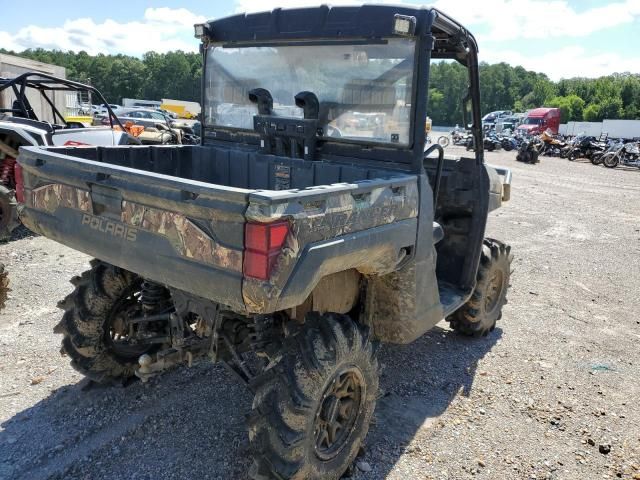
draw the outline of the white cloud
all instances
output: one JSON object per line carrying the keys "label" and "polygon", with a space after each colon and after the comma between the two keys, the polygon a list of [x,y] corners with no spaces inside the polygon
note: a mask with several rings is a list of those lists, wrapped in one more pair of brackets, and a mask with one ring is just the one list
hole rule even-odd
{"label": "white cloud", "polygon": [[[477,33],[481,51],[481,60],[491,62],[501,61],[546,73],[554,79],[579,75],[591,77],[625,71],[640,72],[640,56],[626,57],[615,53],[615,46],[606,44],[606,38],[597,52],[581,48],[579,38],[596,34],[604,29],[624,26],[640,19],[640,0],[615,0],[603,6],[578,11],[565,0],[456,0],[435,0],[433,4]],[[171,50],[195,51],[199,45],[193,37],[193,24],[208,20],[184,8],[146,8],[142,18],[122,23],[108,19],[99,23],[90,18],[68,19],[62,26],[45,28],[34,25],[24,26],[14,33],[0,31],[0,46],[17,51],[36,47],[77,51],[84,50],[91,54],[104,53],[123,53],[137,56],[147,51],[165,52]],[[237,12],[266,11],[277,7],[292,8],[319,5],[319,0],[235,0],[231,7]],[[517,51],[518,42],[535,42],[552,39],[559,47],[555,52],[531,56],[524,55]],[[334,6],[363,4],[356,0],[329,0]],[[551,42],[540,42],[541,51],[549,50]],[[410,0],[393,0],[393,4],[412,4]],[[363,3],[382,3],[384,0],[368,0]]]}
{"label": "white cloud", "polygon": [[597,7],[578,12],[564,0],[486,0],[482,1],[464,0],[453,2],[446,0],[437,0],[434,5],[464,24],[471,25],[482,25],[490,31],[486,38],[498,41],[504,41],[518,39],[546,39],[556,37],[584,37],[605,29],[630,23],[640,15],[640,0],[628,0],[610,3],[601,7]]}
{"label": "white cloud", "polygon": [[159,8],[147,8],[144,15],[145,20],[157,23],[170,24],[168,25],[174,24],[189,28],[189,32],[192,33],[193,25],[197,23],[202,23],[208,19],[206,18],[195,14],[184,8],[173,9],[165,7],[161,7]]}
{"label": "white cloud", "polygon": [[147,8],[141,20],[122,23],[109,19],[97,24],[92,18],[82,18],[65,21],[61,27],[40,27],[32,24],[22,28],[15,34],[0,31],[0,43],[4,48],[19,51],[29,48],[37,48],[69,50],[77,51],[84,50],[90,54],[107,53],[122,53],[132,55],[140,55],[147,51],[165,52],[172,50],[197,51],[198,45],[197,40],[193,38],[193,24],[206,21],[205,17],[197,15],[184,8],[172,9],[164,8]]}
{"label": "white cloud", "polygon": [[606,53],[593,53],[580,46],[569,46],[550,53],[535,56],[525,55],[513,50],[494,51],[486,50],[484,55],[481,51],[480,59],[489,63],[505,62],[514,66],[520,65],[529,70],[546,73],[553,80],[558,80],[562,78],[571,78],[579,76],[588,77],[596,77],[609,75],[613,73],[620,73],[629,72],[636,73],[640,72],[640,56],[632,57],[624,57],[614,52]]}
{"label": "white cloud", "polygon": [[[629,24],[640,16],[640,0],[620,0],[603,6],[578,11],[565,0],[458,0],[454,2],[447,0],[436,0],[432,5],[469,27],[471,31],[482,31],[477,37],[480,47],[480,59],[489,63],[504,62],[514,65],[521,65],[527,69],[545,73],[554,79],[582,76],[595,77],[616,72],[640,72],[640,56],[625,57],[606,49],[607,45],[603,44],[604,53],[589,51],[579,45],[577,38],[590,36],[605,29]],[[281,6],[288,8],[319,5],[315,0],[291,0],[284,2],[277,0],[236,0],[236,11],[241,12],[265,11]],[[562,47],[552,52],[531,56],[522,54],[513,49],[516,41],[534,41],[553,38]],[[332,5],[355,5],[363,3],[351,0],[331,0]],[[548,50],[550,42],[543,42],[539,45],[543,51]],[[413,4],[409,1],[393,0],[399,4]]]}

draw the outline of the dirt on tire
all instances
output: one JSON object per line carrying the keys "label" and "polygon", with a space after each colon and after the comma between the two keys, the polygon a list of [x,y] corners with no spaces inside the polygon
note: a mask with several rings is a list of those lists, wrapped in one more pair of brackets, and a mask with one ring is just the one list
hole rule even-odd
{"label": "dirt on tire", "polygon": [[17,204],[14,192],[3,185],[0,185],[0,240],[5,240],[11,237],[11,232],[20,224],[17,218],[16,207]]}
{"label": "dirt on tire", "polygon": [[126,357],[119,355],[109,343],[108,338],[109,334],[107,321],[120,300],[129,296],[140,285],[140,279],[129,272],[94,259],[91,263],[91,269],[70,280],[76,289],[57,305],[64,311],[63,317],[54,329],[54,333],[63,334],[61,353],[71,357],[71,367],[97,383],[109,383],[115,380],[133,377],[138,355]]}
{"label": "dirt on tire", "polygon": [[[373,345],[369,339],[367,329],[358,325],[346,315],[330,314],[321,315],[310,313],[299,331],[286,341],[281,360],[252,383],[255,393],[252,411],[249,417],[249,437],[254,453],[254,462],[249,475],[255,480],[269,480],[274,478],[304,480],[337,480],[352,463],[368,431],[378,392],[378,366]],[[329,431],[339,432],[338,427],[325,426],[324,415],[342,415],[342,433],[336,433],[337,438],[329,438]],[[340,393],[330,393],[334,385],[340,388]],[[343,401],[349,394],[349,387],[353,396]],[[326,405],[333,413],[324,412]]]}
{"label": "dirt on tire", "polygon": [[485,239],[478,268],[476,288],[467,303],[448,318],[452,329],[462,334],[474,337],[485,336],[495,329],[496,322],[502,317],[502,308],[507,302],[507,294],[510,280],[511,264],[513,257],[510,246],[493,239]]}

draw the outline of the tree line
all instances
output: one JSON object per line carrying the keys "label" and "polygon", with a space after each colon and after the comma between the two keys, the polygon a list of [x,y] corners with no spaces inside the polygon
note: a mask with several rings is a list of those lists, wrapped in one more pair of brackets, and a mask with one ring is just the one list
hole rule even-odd
{"label": "tree line", "polygon": [[[513,67],[505,63],[489,64],[482,63],[480,67],[481,107],[483,113],[499,110],[510,110],[521,112],[538,107],[557,107],[561,109],[563,123],[570,121],[601,121],[605,119],[640,119],[640,74],[614,74],[594,79],[577,77],[556,82],[550,80],[545,74],[525,70],[522,66]],[[430,114],[435,125],[451,125],[462,122],[462,101],[468,82],[466,68],[456,63],[440,62],[432,65],[430,76]]]}
{"label": "tree line", "polygon": [[120,103],[123,98],[133,98],[153,100],[168,98],[199,102],[202,70],[202,58],[200,54],[180,51],[174,51],[162,54],[154,52],[147,52],[140,58],[120,54],[116,55],[108,55],[100,54],[93,56],[81,51],[77,53],[52,50],[32,49],[17,53],[0,49],[0,53],[6,53],[42,62],[58,65],[66,68],[66,78],[90,84],[98,89],[109,102]]}
{"label": "tree line", "polygon": [[[582,78],[563,79],[557,82],[551,81],[546,75],[503,63],[491,64],[482,63],[480,67],[481,93],[481,105],[483,113],[499,110],[511,110],[521,112],[540,106],[557,107],[561,109],[563,123],[569,121],[600,121],[604,119],[640,119],[640,74],[615,74],[594,79]],[[83,51],[77,53],[39,49],[30,49],[18,54],[0,49],[0,53],[7,53],[66,67],[67,78],[94,85],[110,102],[121,102],[122,98],[140,98],[154,100],[169,98],[199,102],[202,70],[202,55],[177,51],[165,53],[148,52],[140,58],[123,55],[90,55]],[[456,62],[433,62],[430,74],[429,114],[436,125],[451,125],[462,122],[462,102],[468,83],[467,70]]]}

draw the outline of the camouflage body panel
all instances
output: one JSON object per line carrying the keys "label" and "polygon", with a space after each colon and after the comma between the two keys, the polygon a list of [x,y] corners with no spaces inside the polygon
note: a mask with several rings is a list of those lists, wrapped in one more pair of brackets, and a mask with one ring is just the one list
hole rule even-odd
{"label": "camouflage body panel", "polygon": [[88,212],[92,212],[92,207],[90,195],[88,191],[62,184],[50,184],[34,189],[31,193],[31,201],[34,208],[53,213],[60,207]]}
{"label": "camouflage body panel", "polygon": [[142,205],[127,201],[123,201],[121,219],[123,223],[139,228],[143,230],[165,236],[182,256],[208,264],[216,265],[234,271],[242,272],[242,265],[243,251],[228,248],[218,243],[188,218],[180,214]]}
{"label": "camouflage body panel", "polygon": [[[294,192],[289,199],[282,201],[269,201],[258,195],[251,195],[246,215],[247,220],[257,222],[271,222],[281,219],[289,220],[291,230],[283,250],[272,273],[271,280],[267,282],[246,278],[243,284],[243,298],[249,312],[267,312],[293,307],[284,303],[280,297],[290,276],[306,247],[311,244],[417,217],[419,202],[419,194],[416,176],[405,176],[376,183],[380,186],[369,187],[367,182],[344,184],[342,191],[326,191],[328,187],[313,187],[304,190],[306,195],[298,195]],[[347,260],[343,259],[328,267],[336,272],[352,267],[364,274],[382,274],[392,272],[398,264],[398,253],[382,246],[354,253]],[[309,285],[308,289],[313,290],[314,285]],[[329,271],[322,274],[335,273]]]}
{"label": "camouflage body panel", "polygon": [[[218,243],[192,221],[184,215],[123,200],[121,204],[120,221],[127,226],[162,236],[168,239],[173,247],[181,256],[200,262],[238,272],[242,272],[242,262],[243,254],[242,250],[228,248]],[[32,208],[54,214],[58,208],[67,208],[84,212],[93,215],[93,205],[90,192],[71,186],[60,184],[49,184],[33,190],[31,194]],[[88,224],[92,225],[85,215],[81,221],[82,225]],[[98,214],[94,218],[101,218]]]}

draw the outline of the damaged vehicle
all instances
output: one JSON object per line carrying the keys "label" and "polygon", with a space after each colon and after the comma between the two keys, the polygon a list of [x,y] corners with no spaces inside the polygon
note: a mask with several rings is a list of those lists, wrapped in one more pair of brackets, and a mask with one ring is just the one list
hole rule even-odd
{"label": "damaged vehicle", "polygon": [[[15,189],[18,187],[14,169],[20,146],[36,145],[40,146],[115,145],[140,144],[135,138],[128,134],[113,113],[99,91],[89,85],[37,72],[28,72],[12,79],[0,78],[0,240],[9,237],[12,230],[19,225],[16,210]],[[81,108],[79,99],[91,96],[107,105],[108,121],[104,128],[86,127],[78,121],[78,115],[71,116],[60,110],[60,104],[74,104]]]}
{"label": "damaged vehicle", "polygon": [[[445,318],[461,334],[478,337],[491,333],[500,317],[509,285],[511,250],[504,242],[484,237],[488,214],[510,198],[511,172],[484,164],[476,40],[464,27],[436,9],[368,5],[359,7],[316,7],[237,15],[194,26],[204,59],[202,139],[197,146],[65,147],[23,147],[19,156],[21,219],[33,231],[95,257],[89,270],[70,280],[76,289],[58,304],[65,311],[55,331],[63,336],[62,348],[74,368],[96,382],[122,381],[135,375],[145,380],[181,363],[189,365],[201,357],[222,362],[256,394],[247,422],[254,459],[250,474],[253,479],[338,479],[354,460],[366,436],[378,396],[377,343],[410,344]],[[468,69],[469,90],[463,110],[472,112],[470,127],[477,146],[471,157],[447,157],[439,144],[424,150],[431,60],[455,59]]]}

